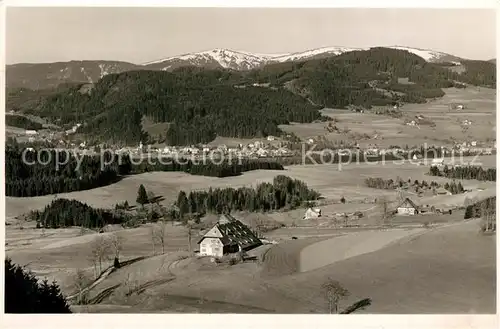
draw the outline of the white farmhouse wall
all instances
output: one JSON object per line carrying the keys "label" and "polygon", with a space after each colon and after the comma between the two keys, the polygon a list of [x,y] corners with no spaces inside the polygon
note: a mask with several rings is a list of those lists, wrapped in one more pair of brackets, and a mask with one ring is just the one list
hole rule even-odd
{"label": "white farmhouse wall", "polygon": [[200,256],[205,256],[222,257],[223,255],[223,245],[219,238],[205,238],[200,244]]}
{"label": "white farmhouse wall", "polygon": [[398,214],[403,215],[414,215],[415,213],[415,208],[407,207],[399,207],[397,210]]}

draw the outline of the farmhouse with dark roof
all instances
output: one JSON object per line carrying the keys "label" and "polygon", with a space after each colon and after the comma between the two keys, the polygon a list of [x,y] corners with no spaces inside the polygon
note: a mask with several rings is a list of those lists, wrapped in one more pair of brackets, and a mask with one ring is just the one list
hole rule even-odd
{"label": "farmhouse with dark roof", "polygon": [[413,201],[408,198],[404,198],[406,199],[398,206],[397,210],[397,214],[400,215],[413,215],[418,214],[418,207]]}
{"label": "farmhouse with dark roof", "polygon": [[227,213],[220,216],[218,221],[198,242],[200,250],[200,256],[207,256],[222,257],[224,254],[233,253],[240,251],[246,251],[262,245],[262,243],[258,237],[245,225]]}

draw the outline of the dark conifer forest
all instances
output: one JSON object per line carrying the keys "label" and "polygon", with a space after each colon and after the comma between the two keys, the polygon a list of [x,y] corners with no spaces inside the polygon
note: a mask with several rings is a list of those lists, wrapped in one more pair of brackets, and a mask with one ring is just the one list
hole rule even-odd
{"label": "dark conifer forest", "polygon": [[440,170],[438,167],[432,166],[429,171],[429,175],[436,176],[442,176],[447,178],[458,179],[474,179],[482,181],[496,181],[496,168],[492,168],[484,169],[478,166],[468,166],[452,167],[444,166],[443,170]]}
{"label": "dark conifer forest", "polygon": [[16,127],[21,128],[28,130],[37,130],[42,129],[43,125],[39,123],[33,121],[24,116],[16,115],[6,115],[5,118],[6,122],[4,123],[8,126]]}
{"label": "dark conifer forest", "polygon": [[135,174],[140,173],[158,171],[164,171],[168,172],[173,171],[179,171],[188,173],[193,175],[197,175],[217,177],[237,176],[246,171],[259,170],[284,170],[283,166],[275,161],[242,159],[241,162],[237,161],[221,161],[221,163],[197,163],[191,160],[182,160],[178,161],[163,159],[152,164],[146,162],[136,165],[132,165],[131,173]]}
{"label": "dark conifer forest", "polygon": [[[23,153],[22,149],[15,147],[6,147],[5,156],[5,187],[7,196],[26,197],[85,190],[107,185],[119,180],[119,175],[126,174],[128,169],[119,165],[118,155],[105,154],[103,158],[111,165],[106,165],[101,168],[101,157],[86,155],[82,157],[80,167],[76,157],[68,153],[54,150],[48,151],[28,151]],[[111,157],[115,157],[114,161],[110,161]],[[57,163],[61,163],[58,168]]]}
{"label": "dark conifer forest", "polygon": [[4,291],[5,313],[22,314],[33,313],[71,313],[69,306],[65,298],[62,294],[59,287],[55,281],[50,284],[46,279],[39,283],[34,274],[20,266],[13,263],[11,259],[6,257],[4,267],[5,274]]}
{"label": "dark conifer forest", "polygon": [[283,166],[273,161],[257,160],[225,161],[218,163],[196,163],[190,160],[176,160],[156,159],[155,163],[150,163],[143,161],[139,164],[132,164],[129,155],[119,155],[104,152],[102,160],[100,155],[80,155],[76,157],[71,153],[53,150],[48,152],[35,150],[25,151],[18,147],[7,146],[5,153],[6,165],[5,185],[7,196],[26,197],[85,190],[103,186],[116,182],[125,175],[157,171],[180,171],[195,175],[218,177],[236,176],[246,171],[257,170],[283,170]]}
{"label": "dark conifer forest", "polygon": [[487,215],[482,212],[490,212],[494,215],[496,215],[496,196],[495,196],[488,198],[468,206],[466,208],[464,219],[474,218],[478,218]]}
{"label": "dark conifer forest", "polygon": [[97,228],[101,228],[109,224],[120,224],[123,222],[123,218],[110,211],[99,209],[95,209],[86,204],[76,200],[56,199],[40,211],[31,211],[29,214],[29,219],[37,222],[37,226],[42,228],[56,228],[76,226],[86,227],[92,229]]}
{"label": "dark conifer forest", "polygon": [[301,206],[303,202],[317,200],[320,198],[320,193],[308,188],[304,182],[283,175],[279,175],[274,178],[273,183],[263,183],[259,184],[254,188],[245,187],[236,189],[232,188],[216,189],[211,189],[207,191],[194,191],[187,194],[183,191],[179,192],[177,203],[180,213],[221,213],[227,210],[235,210],[260,211],[264,212],[287,208],[291,209]]}

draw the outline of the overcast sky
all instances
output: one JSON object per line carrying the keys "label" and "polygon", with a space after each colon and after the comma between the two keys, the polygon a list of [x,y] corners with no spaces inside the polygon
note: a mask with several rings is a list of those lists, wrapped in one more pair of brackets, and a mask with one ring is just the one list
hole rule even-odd
{"label": "overcast sky", "polygon": [[135,63],[142,63],[175,55],[218,48],[225,48],[260,53],[287,53],[327,46],[361,47],[398,45],[437,50],[472,59],[490,59],[495,57],[496,42],[495,11],[490,9],[309,9],[271,9],[261,8],[249,9],[211,8],[17,8],[9,7],[7,11],[6,64],[25,62],[47,62],[92,59],[129,61]]}

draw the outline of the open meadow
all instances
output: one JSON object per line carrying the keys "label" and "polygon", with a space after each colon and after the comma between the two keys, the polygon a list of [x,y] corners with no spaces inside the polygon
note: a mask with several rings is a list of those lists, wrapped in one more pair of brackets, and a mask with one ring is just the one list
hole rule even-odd
{"label": "open meadow", "polygon": [[[57,197],[77,200],[99,208],[110,208],[119,202],[128,201],[130,205],[135,203],[139,186],[143,184],[147,190],[166,199],[161,202],[166,205],[170,204],[176,200],[179,191],[191,191],[230,187],[234,188],[254,186],[263,182],[271,182],[276,175],[284,175],[304,181],[309,187],[318,191],[325,199],[338,201],[343,195],[348,203],[356,203],[363,202],[368,199],[373,201],[376,195],[383,194],[396,196],[395,191],[375,190],[365,186],[364,180],[369,177],[378,177],[395,180],[398,176],[403,179],[436,181],[441,183],[449,179],[425,175],[429,170],[429,166],[413,164],[407,161],[403,163],[388,161],[384,164],[368,163],[335,164],[299,165],[285,167],[285,171],[259,170],[246,172],[239,176],[219,178],[213,177],[197,176],[179,172],[154,172],[128,176],[116,183],[110,185],[89,190],[34,197],[6,197],[6,211],[7,221],[12,218],[35,209],[42,209]],[[481,156],[479,157],[464,157],[464,162],[476,161],[486,168],[495,166],[495,156]],[[495,187],[494,182],[483,182],[462,180],[465,189],[476,189],[479,185],[490,189]],[[456,198],[456,203],[462,205],[466,195]],[[442,199],[436,198],[436,202]],[[356,205],[352,211],[356,210]]]}
{"label": "open meadow", "polygon": [[[409,217],[394,216],[391,227],[380,228],[380,210],[374,199],[383,195],[389,199],[391,210],[397,206],[397,193],[392,190],[382,190],[365,187],[364,180],[368,177],[395,178],[444,182],[448,179],[426,175],[430,167],[406,162],[402,164],[389,162],[384,165],[366,163],[343,165],[299,165],[286,167],[284,171],[249,171],[240,176],[221,178],[195,176],[174,172],[155,172],[129,176],[114,184],[86,191],[28,198],[6,197],[6,253],[13,261],[30,269],[39,277],[57,281],[65,295],[74,298],[76,292],[76,274],[78,269],[90,280],[94,279],[96,266],[92,261],[92,250],[97,240],[119,236],[122,242],[121,261],[125,265],[116,270],[109,270],[88,291],[89,305],[72,305],[75,312],[135,312],[324,313],[327,309],[320,284],[330,277],[341,282],[352,294],[344,303],[351,303],[362,298],[372,298],[373,304],[364,313],[450,313],[465,312],[490,313],[495,311],[495,237],[480,235],[478,220],[463,222],[464,210],[455,210],[452,215],[420,215]],[[166,230],[165,254],[161,254],[157,245],[153,246],[151,224],[129,229],[113,227],[101,234],[78,228],[50,229],[35,229],[35,224],[16,217],[34,209],[41,209],[57,197],[75,199],[95,207],[110,208],[123,200],[135,205],[138,186],[143,183],[147,190],[164,197],[163,205],[173,204],[179,191],[205,190],[209,188],[253,186],[261,182],[271,182],[274,177],[282,174],[301,180],[323,195],[319,202],[323,216],[317,219],[303,220],[304,208],[267,213],[235,213],[234,217],[251,226],[253,221],[264,221],[280,228],[263,233],[263,237],[271,242],[248,252],[254,259],[233,265],[211,262],[210,258],[193,256],[187,251],[198,249],[197,242],[205,231],[200,229],[193,232],[190,241],[185,226],[168,224]],[[463,194],[419,197],[409,190],[406,195],[420,205],[463,207],[466,198],[481,199],[495,194],[495,183],[472,180],[459,180],[469,192]],[[344,227],[337,214],[357,212],[365,214],[353,227]],[[495,156],[483,156],[476,159],[484,167],[495,167]],[[208,228],[217,220],[217,216],[211,215],[202,219],[203,227]],[[113,265],[110,257],[104,261],[103,268]],[[347,200],[340,204],[341,196]]]}
{"label": "open meadow", "polygon": [[[292,132],[300,138],[306,140],[310,138],[318,140],[320,136],[331,142],[350,141],[354,139],[360,139],[360,146],[365,147],[373,145],[380,147],[388,147],[392,145],[405,146],[421,145],[425,144],[434,145],[453,146],[455,141],[461,142],[465,141],[492,142],[496,135],[496,90],[488,88],[478,88],[471,87],[463,89],[452,88],[444,89],[446,96],[421,104],[406,104],[401,107],[402,118],[394,118],[369,112],[359,113],[341,109],[322,109],[323,114],[333,118],[338,122],[334,123],[343,133],[334,132],[330,133],[326,129],[327,123],[323,122],[303,124],[282,125],[279,127],[288,132]],[[434,123],[434,127],[427,125],[409,126],[404,123],[414,120],[418,116],[422,116]],[[462,110],[450,109],[450,104],[462,104],[466,107]],[[465,119],[473,122],[465,127],[462,124]],[[344,128],[349,131],[344,133]]]}
{"label": "open meadow", "polygon": [[[478,234],[478,221],[474,220],[429,228],[392,229],[379,231],[347,232],[340,230],[328,237],[313,237],[284,241],[276,245],[264,245],[248,253],[261,261],[247,261],[233,265],[212,263],[209,258],[190,257],[187,252],[185,236],[180,227],[168,226],[166,254],[153,256],[147,227],[117,232],[125,241],[121,257],[122,262],[142,256],[148,258],[125,265],[111,273],[89,291],[90,305],[73,305],[73,310],[79,312],[160,312],[299,313],[322,313],[327,310],[320,284],[330,277],[341,282],[351,293],[345,304],[364,298],[373,298],[372,306],[365,313],[491,313],[495,311],[495,237]],[[80,236],[76,230],[68,229],[58,232],[45,231],[45,237],[32,237],[29,243],[16,244],[16,234],[8,227],[7,253],[13,260],[34,270],[38,276],[57,280],[66,296],[76,294],[76,269],[84,270],[88,278],[92,276],[92,265],[89,260],[92,238],[97,238],[97,233]],[[39,230],[24,228],[24,234],[35,231],[39,235]],[[53,238],[54,233],[61,238]]]}

